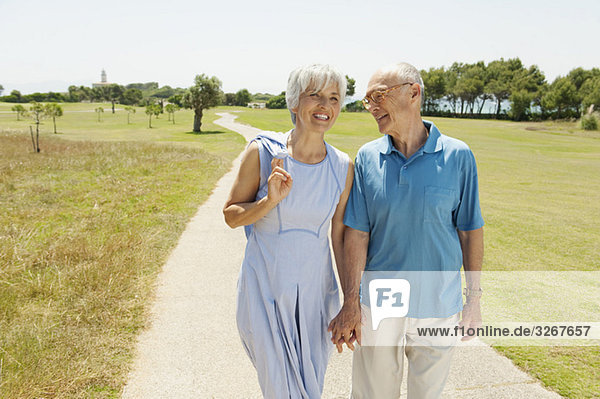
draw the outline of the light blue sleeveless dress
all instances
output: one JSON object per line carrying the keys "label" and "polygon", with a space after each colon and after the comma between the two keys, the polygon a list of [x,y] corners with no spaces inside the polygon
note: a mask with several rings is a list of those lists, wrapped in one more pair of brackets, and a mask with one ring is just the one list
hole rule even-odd
{"label": "light blue sleeveless dress", "polygon": [[288,196],[266,215],[254,224],[246,228],[247,244],[238,282],[237,324],[244,347],[256,369],[264,397],[269,399],[298,398],[320,398],[329,356],[333,348],[327,326],[340,309],[337,285],[333,271],[328,232],[331,220],[344,187],[350,160],[348,156],[326,143],[327,156],[319,164],[303,164],[289,156],[285,147],[289,133],[266,132],[253,139],[258,143],[260,162],[260,184],[256,200],[266,197],[268,190],[267,181],[271,171],[272,157],[284,158],[284,167],[293,177],[293,186]]}

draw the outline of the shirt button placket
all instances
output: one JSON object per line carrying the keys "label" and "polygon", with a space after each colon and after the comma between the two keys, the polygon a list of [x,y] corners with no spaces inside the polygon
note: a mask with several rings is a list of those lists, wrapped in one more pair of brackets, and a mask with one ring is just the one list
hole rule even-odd
{"label": "shirt button placket", "polygon": [[399,180],[399,184],[407,184],[406,174],[407,170],[407,165],[403,165],[400,169]]}

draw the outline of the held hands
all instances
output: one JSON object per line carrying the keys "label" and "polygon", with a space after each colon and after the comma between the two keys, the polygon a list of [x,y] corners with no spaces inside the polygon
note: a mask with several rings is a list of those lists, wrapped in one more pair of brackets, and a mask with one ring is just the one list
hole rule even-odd
{"label": "held hands", "polygon": [[338,353],[342,353],[343,349],[343,345],[345,342],[349,349],[354,350],[354,342],[356,341],[360,346],[361,342],[361,316],[360,303],[352,301],[352,303],[346,302],[336,317],[329,323],[328,331],[332,333],[332,342],[337,346]]}
{"label": "held hands", "polygon": [[283,169],[283,159],[273,158],[271,164],[272,172],[268,179],[268,192],[267,197],[276,204],[283,200],[289,193],[292,187],[293,180],[290,174]]}

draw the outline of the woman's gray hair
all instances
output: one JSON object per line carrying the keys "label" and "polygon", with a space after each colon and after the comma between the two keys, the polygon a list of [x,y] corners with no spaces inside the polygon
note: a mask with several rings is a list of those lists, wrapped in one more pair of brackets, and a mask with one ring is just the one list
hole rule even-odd
{"label": "woman's gray hair", "polygon": [[330,65],[318,64],[312,64],[295,69],[290,73],[286,93],[286,100],[287,106],[291,113],[292,121],[295,126],[296,120],[296,115],[292,112],[292,108],[296,108],[299,103],[300,94],[309,89],[313,90],[317,92],[332,84],[337,85],[340,98],[339,103],[343,104],[345,98],[347,82],[344,76],[334,67]]}

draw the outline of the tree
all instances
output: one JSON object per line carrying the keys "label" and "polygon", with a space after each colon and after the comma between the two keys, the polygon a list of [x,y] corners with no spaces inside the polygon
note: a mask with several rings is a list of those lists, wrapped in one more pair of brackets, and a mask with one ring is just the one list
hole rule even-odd
{"label": "tree", "polygon": [[26,116],[27,114],[27,110],[21,105],[19,104],[14,106],[10,109],[14,112],[16,112],[17,116],[17,121],[21,120],[20,119],[20,116]]}
{"label": "tree", "polygon": [[346,105],[343,109],[344,111],[349,112],[361,112],[365,111],[365,109],[363,105],[361,100],[358,100],[347,104]]}
{"label": "tree", "polygon": [[106,96],[105,90],[104,90],[100,87],[95,87],[90,90],[90,94],[89,98],[91,102],[101,102],[105,100]]}
{"label": "tree", "polygon": [[522,63],[519,58],[504,60],[503,58],[490,62],[487,67],[488,81],[485,88],[486,92],[494,96],[496,100],[496,119],[500,115],[502,102],[509,99],[512,92],[513,80],[518,72],[524,70]]}
{"label": "tree", "polygon": [[256,102],[265,102],[269,100],[270,98],[274,97],[273,95],[266,93],[256,93],[252,96],[252,100]]}
{"label": "tree", "polygon": [[102,120],[102,115],[104,111],[105,110],[101,107],[99,107],[95,109],[96,114],[97,112],[98,118],[98,122],[101,122]]}
{"label": "tree", "polygon": [[346,81],[347,81],[347,85],[346,96],[350,97],[354,95],[355,93],[355,86],[356,82],[355,79],[352,78],[347,75],[345,75]]}
{"label": "tree", "polygon": [[556,118],[560,118],[571,115],[578,115],[579,111],[579,100],[577,90],[575,84],[567,77],[557,77],[542,98],[542,107],[555,112],[554,114]]}
{"label": "tree", "polygon": [[[87,101],[92,102],[93,100],[93,89],[82,85],[77,90],[73,89],[73,95],[75,95],[78,97],[78,101]],[[69,89],[70,94],[71,93],[71,89]]]}
{"label": "tree", "polygon": [[286,98],[286,93],[284,90],[280,95],[272,97],[272,98],[267,101],[266,106],[267,108],[272,109],[283,109],[287,107]]}
{"label": "tree", "polygon": [[183,95],[181,94],[177,94],[170,97],[169,97],[167,101],[172,104],[174,104],[181,108],[182,107],[183,107],[182,99]]}
{"label": "tree", "polygon": [[39,124],[40,126],[42,120],[47,116],[46,114],[44,105],[37,102],[31,102],[31,105],[29,110],[29,114],[33,120],[33,122],[36,126],[36,136],[39,137]]}
{"label": "tree", "polygon": [[446,81],[444,67],[440,68],[430,68],[429,71],[421,71],[421,74],[425,88],[424,93],[424,112],[433,112],[438,111],[439,105],[439,101],[443,98],[446,93]]}
{"label": "tree", "polygon": [[176,90],[167,85],[166,85],[154,91],[150,96],[151,97],[163,99],[167,99],[172,96],[176,94]]}
{"label": "tree", "polygon": [[201,132],[202,117],[204,109],[208,109],[219,104],[221,98],[223,93],[221,89],[222,82],[215,76],[209,77],[203,74],[195,76],[195,85],[189,88],[184,95],[182,100],[185,108],[194,109],[194,117],[193,132]]}
{"label": "tree", "polygon": [[509,98],[511,104],[511,108],[509,114],[512,120],[519,121],[525,120],[529,118],[530,112],[531,103],[534,95],[523,89],[513,91]]}
{"label": "tree", "polygon": [[472,115],[474,112],[475,101],[479,98],[483,99],[479,109],[479,113],[488,97],[484,91],[484,89],[486,82],[486,69],[483,60],[475,64],[469,64],[463,65],[459,70],[458,80],[454,89],[455,93],[461,100],[461,114],[463,114],[463,105],[467,104],[467,109]]}
{"label": "tree", "polygon": [[121,96],[120,101],[122,104],[129,105],[139,105],[139,104],[143,98],[143,95],[141,90],[134,88],[130,88],[125,90]]}
{"label": "tree", "polygon": [[145,83],[132,83],[125,86],[126,90],[127,89],[133,88],[141,90],[143,93],[144,91],[157,90],[159,87],[158,82],[149,82]]}
{"label": "tree", "polygon": [[0,94],[1,96],[4,90],[4,87],[0,84]]}
{"label": "tree", "polygon": [[115,112],[115,102],[117,101],[123,96],[125,89],[124,87],[117,84],[113,84],[108,87],[108,89],[105,94],[107,99],[111,102],[112,110],[113,115]]}
{"label": "tree", "polygon": [[[511,114],[515,120],[523,120],[528,118],[531,113],[531,104],[536,105],[540,105],[541,97],[546,85],[544,73],[535,65],[531,65],[528,69],[523,68],[519,70],[514,71],[511,84],[511,95],[512,101],[509,97],[511,104],[511,109],[517,107],[516,111],[511,112]],[[530,104],[526,107],[527,111],[525,114],[521,114],[519,108],[523,107],[524,105],[525,98],[529,98]],[[519,104],[515,103],[517,102],[522,102]]]}
{"label": "tree", "polygon": [[174,114],[179,110],[179,107],[177,105],[173,104],[168,104],[164,107],[167,112],[169,116],[169,120],[172,120],[172,123],[175,124],[175,118]]}
{"label": "tree", "polygon": [[46,98],[45,101],[50,102],[64,102],[66,99],[64,95],[61,93],[49,92],[46,94]]}
{"label": "tree", "polygon": [[586,70],[580,67],[579,67],[570,71],[567,76],[575,86],[578,91],[579,91],[583,84],[589,79],[593,78],[593,72],[590,70]]}
{"label": "tree", "polygon": [[600,108],[600,75],[589,79],[583,83],[581,87],[580,92],[582,99],[582,104],[585,110],[592,106],[597,109]]}
{"label": "tree", "polygon": [[152,114],[153,116],[154,114],[157,118],[161,111],[160,105],[156,104],[151,104],[147,106],[146,107],[145,113],[149,116],[149,124],[148,128],[152,128],[151,123]]}
{"label": "tree", "polygon": [[153,109],[153,113],[156,119],[163,113],[163,109],[161,105],[162,104],[153,104],[155,105]]}
{"label": "tree", "polygon": [[463,67],[463,64],[454,62],[445,72],[446,98],[450,105],[452,112],[457,113],[458,97],[455,93],[455,90],[459,76]]}
{"label": "tree", "polygon": [[77,102],[81,101],[82,97],[81,95],[78,87],[74,85],[72,85],[68,87],[68,96],[67,101],[70,102]]}
{"label": "tree", "polygon": [[164,101],[169,98],[175,95],[177,91],[182,89],[174,89],[167,85],[166,85],[154,91],[149,97],[155,99],[159,99],[159,103],[161,108],[161,113],[164,103]]}
{"label": "tree", "polygon": [[9,96],[4,97],[4,101],[14,103],[19,103],[23,102],[21,93],[17,90],[12,90]]}
{"label": "tree", "polygon": [[54,134],[56,134],[57,133],[56,128],[56,119],[57,117],[61,117],[63,114],[63,110],[61,106],[59,104],[55,103],[49,103],[45,105],[44,110],[47,116],[51,118],[52,118],[54,127]]}
{"label": "tree", "polygon": [[226,93],[225,92],[224,97],[223,105],[230,106],[231,106],[235,105],[236,99],[236,94],[234,93]]}
{"label": "tree", "polygon": [[42,93],[38,92],[37,92],[30,94],[22,96],[23,100],[28,99],[30,103],[32,101],[39,102],[43,102],[47,100],[47,94]]}
{"label": "tree", "polygon": [[121,101],[123,104],[132,106],[133,105],[139,105],[143,98],[143,94],[141,90],[133,88],[129,89],[126,89],[121,97]]}
{"label": "tree", "polygon": [[[580,67],[575,69],[571,70],[567,76],[575,86],[577,90],[578,109],[582,112],[584,112],[586,107],[583,100],[587,93],[583,93],[589,89],[589,84],[583,91],[582,89],[586,84],[588,82],[600,75],[600,70],[595,68],[591,70],[586,70]],[[589,103],[587,106],[589,107]]]}
{"label": "tree", "polygon": [[149,123],[148,128],[152,128],[151,123],[151,118],[154,113],[153,106],[154,108],[154,104],[152,104],[146,106],[145,113],[148,115],[149,119]]}
{"label": "tree", "polygon": [[136,109],[133,107],[129,106],[125,106],[124,108],[127,113],[127,124],[130,124],[130,115],[136,113]]}
{"label": "tree", "polygon": [[35,135],[34,135],[32,126],[30,124],[29,128],[32,141],[33,148],[34,152],[38,153],[40,152],[39,143],[39,130],[38,133]]}
{"label": "tree", "polygon": [[247,107],[248,103],[252,101],[252,97],[250,93],[247,89],[242,89],[235,93],[235,105],[240,106]]}

